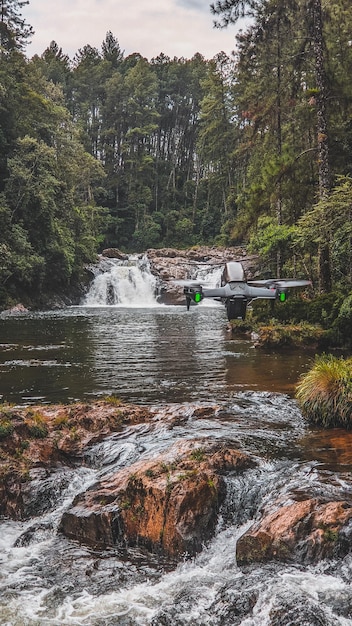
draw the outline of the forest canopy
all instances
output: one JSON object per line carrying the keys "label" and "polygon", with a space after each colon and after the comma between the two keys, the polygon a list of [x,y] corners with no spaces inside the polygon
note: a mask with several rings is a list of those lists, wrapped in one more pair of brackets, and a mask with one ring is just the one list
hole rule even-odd
{"label": "forest canopy", "polygon": [[231,58],[222,52],[210,60],[197,53],[190,59],[159,56],[150,60],[137,53],[125,56],[114,33],[108,32],[99,49],[87,43],[71,60],[54,40],[41,54],[28,58],[24,52],[33,30],[20,16],[26,0],[2,0],[0,31],[0,304],[28,293],[34,298],[45,291],[64,290],[78,282],[84,267],[106,246],[140,252],[150,247],[243,244],[262,255],[264,269],[277,274],[288,273],[312,279],[315,286],[324,292],[340,286],[348,294],[352,279],[351,217],[352,201],[352,19],[349,0],[338,0],[323,4],[318,0],[251,0],[220,0],[211,6],[217,25],[230,27],[242,14],[250,17],[247,28],[237,36],[236,51]]}

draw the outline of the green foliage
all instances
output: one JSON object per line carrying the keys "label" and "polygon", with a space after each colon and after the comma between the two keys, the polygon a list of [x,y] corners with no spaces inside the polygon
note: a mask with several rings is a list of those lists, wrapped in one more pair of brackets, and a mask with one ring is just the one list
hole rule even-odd
{"label": "green foliage", "polygon": [[114,395],[111,395],[104,398],[104,401],[111,405],[116,406],[120,406],[122,405],[122,401],[118,396]]}
{"label": "green foliage", "polygon": [[41,414],[31,410],[29,410],[26,419],[26,423],[28,430],[29,436],[36,439],[43,439],[47,437],[49,432],[47,425],[44,418]]}
{"label": "green foliage", "polygon": [[349,428],[352,424],[352,359],[337,358],[330,355],[325,355],[317,358],[313,367],[301,379],[297,387],[296,397],[304,415],[310,422],[326,427],[334,427],[343,426]]}
{"label": "green foliage", "polygon": [[5,419],[1,419],[0,422],[0,440],[8,437],[12,434],[13,430],[13,426],[11,422]]}
{"label": "green foliage", "polygon": [[[337,184],[329,195],[321,200],[308,211],[299,219],[294,236],[294,245],[301,255],[310,255],[316,258],[318,249],[323,245],[328,245],[329,255],[331,260],[332,276],[336,285],[342,285],[345,290],[352,285],[352,223],[351,219],[352,213],[352,180],[349,176],[337,178]],[[314,274],[317,275],[317,267]]]}
{"label": "green foliage", "polygon": [[268,268],[275,272],[277,259],[277,255],[280,251],[284,259],[292,256],[292,243],[295,231],[295,226],[279,225],[275,219],[269,216],[260,216],[255,229],[252,233],[249,242],[249,251],[258,253],[266,264]]}
{"label": "green foliage", "polygon": [[[317,291],[323,288],[324,268],[330,270],[333,291],[350,292],[352,285],[352,180],[348,174],[352,169],[352,55],[350,41],[352,19],[348,0],[324,3],[323,32],[318,33],[311,9],[322,3],[285,2],[220,1],[211,9],[223,25],[235,22],[242,15],[251,14],[251,22],[237,37],[236,58],[220,53],[207,62],[199,53],[188,59],[160,55],[149,62],[137,52],[125,58],[118,41],[109,30],[99,49],[88,44],[78,51],[72,62],[55,42],[29,62],[20,51],[32,31],[20,15],[26,0],[9,0],[4,7],[0,38],[2,48],[0,56],[0,305],[22,296],[36,299],[49,290],[66,290],[79,280],[85,263],[93,261],[98,248],[115,246],[130,252],[151,247],[245,243],[264,260],[263,274],[310,276]],[[331,192],[322,183],[322,145],[329,141],[329,166],[335,185]],[[318,79],[315,45],[321,48],[329,98],[321,108],[323,95]],[[320,311],[320,321],[327,327],[339,313],[332,307]],[[279,313],[299,319],[299,305],[289,301]],[[333,331],[342,338],[346,333],[342,314]],[[323,113],[328,124],[326,133],[316,134]],[[301,302],[301,310],[308,320],[311,314]]]}
{"label": "green foliage", "polygon": [[257,330],[258,337],[257,342],[258,346],[265,348],[277,348],[288,347],[311,346],[315,347],[319,343],[323,336],[324,332],[322,328],[303,322],[295,324],[281,324],[276,321],[268,325],[260,326]]}
{"label": "green foliage", "polygon": [[346,348],[352,348],[352,336],[351,332],[352,324],[352,293],[343,300],[338,312],[338,314],[333,321],[330,327],[329,334],[329,338],[332,345],[340,346]]}
{"label": "green foliage", "polygon": [[205,458],[205,450],[202,448],[197,448],[193,450],[190,455],[191,459],[196,461],[198,462],[202,462]]}
{"label": "green foliage", "polygon": [[1,53],[23,48],[27,40],[33,33],[32,27],[26,23],[21,14],[21,10],[25,5],[29,4],[29,0],[2,0],[1,5],[0,38],[0,47]]}

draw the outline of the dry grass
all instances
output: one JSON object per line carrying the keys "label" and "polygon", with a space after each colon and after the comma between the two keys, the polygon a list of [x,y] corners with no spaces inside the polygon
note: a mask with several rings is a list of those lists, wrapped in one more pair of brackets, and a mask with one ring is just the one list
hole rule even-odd
{"label": "dry grass", "polygon": [[352,427],[352,358],[346,359],[334,357],[330,355],[325,355],[317,358],[313,367],[309,372],[302,376],[296,391],[296,397],[303,414],[310,422],[327,427],[343,426],[348,428]]}

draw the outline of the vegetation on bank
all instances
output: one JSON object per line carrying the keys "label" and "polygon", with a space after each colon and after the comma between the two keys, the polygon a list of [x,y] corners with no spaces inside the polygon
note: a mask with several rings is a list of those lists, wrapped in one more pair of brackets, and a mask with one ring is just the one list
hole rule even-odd
{"label": "vegetation on bank", "polygon": [[238,35],[236,54],[232,58],[221,53],[209,61],[197,53],[192,59],[166,57],[163,53],[149,61],[137,53],[125,57],[117,38],[109,31],[99,50],[87,43],[71,60],[54,41],[41,54],[29,59],[23,54],[32,30],[21,17],[22,0],[9,0],[2,14],[0,34],[0,221],[0,307],[20,301],[39,301],[46,292],[67,293],[81,280],[84,265],[94,260],[97,250],[113,246],[129,252],[164,246],[188,247],[197,244],[248,244],[262,257],[262,277],[273,274],[311,278],[316,293],[338,291],[347,296],[352,290],[351,208],[352,204],[351,118],[352,108],[351,38],[352,20],[349,0],[334,0],[328,3],[298,0],[283,9],[282,2],[218,2],[212,7],[219,21],[231,25],[242,11],[253,13],[249,27]]}
{"label": "vegetation on bank", "polygon": [[352,424],[352,358],[345,359],[335,357],[330,354],[317,357],[314,365],[301,379],[297,387],[296,396],[303,414],[311,423],[326,427],[337,427],[341,426],[351,428]]}
{"label": "vegetation on bank", "polygon": [[271,302],[260,300],[254,301],[245,321],[239,320],[232,320],[230,324],[233,333],[255,333],[257,346],[270,348],[279,347],[311,346],[324,350],[338,348],[350,351],[352,347],[352,296],[345,297],[342,292],[334,292],[309,297],[306,292],[295,295],[290,295],[285,303],[275,302],[274,306]]}

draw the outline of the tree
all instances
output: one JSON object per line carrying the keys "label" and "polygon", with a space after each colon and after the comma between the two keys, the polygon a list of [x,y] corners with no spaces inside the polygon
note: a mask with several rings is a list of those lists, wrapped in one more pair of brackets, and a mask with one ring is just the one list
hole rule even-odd
{"label": "tree", "polygon": [[[311,262],[307,259],[316,257],[316,252],[324,246],[327,250],[328,258],[332,260],[332,278],[335,284],[346,293],[352,289],[352,179],[348,177],[339,177],[336,185],[329,194],[323,197],[304,215],[300,218],[295,236],[296,246],[302,258],[304,258],[306,263]],[[321,270],[318,266],[316,273],[318,278]],[[321,258],[318,254],[318,263]]]}
{"label": "tree", "polygon": [[225,221],[231,217],[230,199],[234,176],[235,127],[232,120],[234,107],[229,86],[233,76],[233,69],[229,59],[224,53],[219,55],[209,63],[207,77],[201,82],[205,94],[200,104],[200,114],[197,146],[198,164],[194,202],[193,222],[195,218],[195,211],[199,195],[198,188],[207,187],[206,200],[202,199],[203,204],[201,233],[205,239],[214,238],[221,228]]}
{"label": "tree", "polygon": [[123,60],[124,54],[121,50],[118,40],[116,39],[111,31],[108,31],[105,39],[102,44],[102,55],[104,59],[110,62],[112,67],[116,69]]}
{"label": "tree", "polygon": [[52,41],[40,57],[36,55],[32,58],[32,63],[39,67],[47,80],[61,85],[65,93],[67,93],[67,89],[71,73],[70,60],[68,55],[64,54],[62,50],[55,41]]}
{"label": "tree", "polygon": [[[275,126],[272,121],[265,131],[264,142],[270,137],[271,131],[275,128],[276,144],[276,160],[278,166],[284,153],[283,123],[284,87],[285,55],[291,46],[291,58],[297,58],[297,68],[301,65],[303,57],[305,63],[304,74],[300,71],[301,85],[306,84],[311,90],[310,104],[315,107],[316,116],[315,133],[316,142],[315,147],[309,146],[308,150],[317,150],[317,161],[318,185],[317,196],[320,200],[329,193],[331,182],[331,174],[329,158],[329,139],[327,105],[327,84],[322,9],[321,0],[310,0],[306,3],[292,1],[286,4],[284,13],[281,0],[267,1],[219,0],[210,7],[213,13],[223,18],[216,25],[223,27],[235,22],[241,17],[251,14],[253,21],[247,32],[252,33],[252,57],[258,57],[258,51],[263,40],[270,32],[270,22],[272,22],[272,42],[275,38],[275,47],[272,51],[272,60],[275,71],[276,87],[272,89],[273,105],[269,107],[275,112]],[[322,246],[320,252],[320,285],[323,290],[329,290],[331,286],[331,269],[326,247]],[[278,225],[282,224],[283,216],[283,190],[282,185],[284,171],[276,171],[276,210]],[[292,28],[291,38],[287,39],[287,25],[295,14],[300,21],[295,23],[299,39]],[[265,71],[263,75],[270,83],[272,74]],[[291,160],[290,170],[300,157],[298,155]],[[281,255],[279,250],[277,272],[280,273]],[[298,42],[294,51],[290,41]],[[314,69],[314,74],[310,71],[309,61]],[[288,161],[283,165],[287,172]],[[307,148],[300,153],[307,154]],[[264,61],[262,53],[259,61]],[[293,67],[289,61],[288,67]]]}
{"label": "tree", "polygon": [[28,40],[33,34],[33,30],[31,26],[27,24],[21,15],[21,10],[25,5],[29,4],[29,0],[0,0],[0,49],[2,53],[17,49],[23,49]]}
{"label": "tree", "polygon": [[264,2],[260,0],[217,0],[216,2],[211,4],[211,10],[213,14],[221,16],[221,20],[214,23],[218,27],[226,27],[232,23],[236,23],[240,18],[247,17],[254,17]]}

